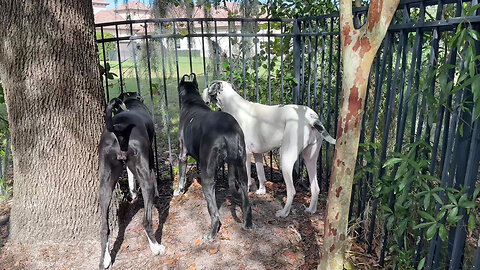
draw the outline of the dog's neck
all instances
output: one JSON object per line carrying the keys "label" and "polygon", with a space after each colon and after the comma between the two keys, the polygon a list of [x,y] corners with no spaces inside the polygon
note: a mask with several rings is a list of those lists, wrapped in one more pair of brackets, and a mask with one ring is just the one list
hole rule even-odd
{"label": "dog's neck", "polygon": [[250,102],[246,100],[241,97],[234,89],[230,88],[226,89],[223,89],[221,93],[217,96],[217,104],[221,109],[223,111],[231,114],[235,114],[239,111],[246,109],[248,109],[248,105],[246,105]]}

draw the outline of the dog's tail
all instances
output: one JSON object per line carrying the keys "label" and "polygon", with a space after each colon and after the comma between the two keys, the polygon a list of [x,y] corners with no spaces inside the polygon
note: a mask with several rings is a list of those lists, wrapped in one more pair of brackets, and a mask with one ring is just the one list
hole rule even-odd
{"label": "dog's tail", "polygon": [[325,140],[331,144],[335,144],[336,142],[336,141],[328,132],[323,125],[320,120],[316,119],[314,123],[314,126],[323,137]]}
{"label": "dog's tail", "polygon": [[126,107],[122,100],[121,100],[118,98],[113,98],[109,103],[107,106],[106,111],[105,119],[106,125],[107,130],[110,132],[114,132],[113,118],[112,114],[114,109],[123,108],[121,109],[126,110]]}

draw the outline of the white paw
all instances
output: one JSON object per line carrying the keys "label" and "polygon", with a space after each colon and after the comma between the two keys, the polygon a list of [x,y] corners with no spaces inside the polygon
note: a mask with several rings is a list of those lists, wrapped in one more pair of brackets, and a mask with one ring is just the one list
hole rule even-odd
{"label": "white paw", "polygon": [[278,218],[282,218],[287,217],[289,213],[287,212],[289,211],[285,211],[282,209],[283,210],[278,210],[275,215]]}
{"label": "white paw", "polygon": [[259,188],[255,193],[255,194],[260,195],[266,194],[266,189],[264,186],[263,188]]}
{"label": "white paw", "polygon": [[137,199],[137,193],[135,192],[131,192],[131,195],[132,201],[136,201]]}
{"label": "white paw", "polygon": [[103,267],[106,269],[110,267],[111,265],[111,257],[108,251],[108,249],[105,253],[103,263]]}
{"label": "white paw", "polygon": [[164,254],[165,252],[165,246],[157,243],[154,243],[150,242],[150,246],[151,250],[154,255]]}
{"label": "white paw", "polygon": [[180,195],[180,191],[181,190],[177,189],[175,190],[174,191],[173,196],[177,196]]}
{"label": "white paw", "polygon": [[309,207],[307,208],[305,208],[305,212],[307,213],[314,214],[316,211],[316,207],[311,208]]}

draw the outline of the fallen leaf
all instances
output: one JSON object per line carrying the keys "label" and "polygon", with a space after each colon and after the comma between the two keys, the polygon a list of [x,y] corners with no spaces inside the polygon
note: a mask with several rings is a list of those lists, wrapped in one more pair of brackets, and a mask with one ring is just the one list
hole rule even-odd
{"label": "fallen leaf", "polygon": [[168,264],[170,266],[172,265],[178,260],[174,258],[170,260],[169,259]]}
{"label": "fallen leaf", "polygon": [[196,270],[196,265],[194,262],[189,268],[189,270]]}
{"label": "fallen leaf", "polygon": [[296,254],[290,251],[287,250],[282,253],[287,257],[291,259],[296,259]]}
{"label": "fallen leaf", "polygon": [[121,248],[125,249],[129,247],[129,245],[125,243],[122,243],[121,246]]}
{"label": "fallen leaf", "polygon": [[282,230],[281,229],[277,229],[276,231],[275,229],[275,234],[281,234],[282,232]]}
{"label": "fallen leaf", "polygon": [[138,226],[133,229],[133,230],[135,233],[139,232],[144,228],[142,226]]}
{"label": "fallen leaf", "polygon": [[170,215],[170,219],[175,219],[175,215],[173,213]]}
{"label": "fallen leaf", "polygon": [[199,238],[194,244],[194,245],[198,245],[199,244],[201,240]]}
{"label": "fallen leaf", "polygon": [[251,198],[255,197],[256,196],[252,193],[250,193],[247,195]]}
{"label": "fallen leaf", "polygon": [[217,253],[218,251],[218,249],[214,248],[213,248],[209,250],[209,253],[212,255]]}
{"label": "fallen leaf", "polygon": [[230,240],[230,238],[226,236],[220,236],[220,239],[223,240]]}

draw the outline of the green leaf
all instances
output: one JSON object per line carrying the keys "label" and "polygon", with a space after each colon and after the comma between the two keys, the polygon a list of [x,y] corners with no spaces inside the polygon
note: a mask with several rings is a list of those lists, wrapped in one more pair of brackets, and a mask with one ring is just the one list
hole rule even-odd
{"label": "green leaf", "polygon": [[419,270],[423,269],[423,268],[425,264],[426,257],[425,257],[421,259],[417,267],[417,270]]}
{"label": "green leaf", "polygon": [[401,158],[392,158],[388,160],[384,163],[383,168],[392,164],[395,164],[400,162],[404,160]]}
{"label": "green leaf", "polygon": [[432,239],[436,232],[437,225],[436,224],[432,224],[434,225],[430,226],[426,232],[426,236],[427,240],[428,240]]}
{"label": "green leaf", "polygon": [[475,228],[476,222],[476,218],[474,214],[470,214],[468,220],[468,227],[467,227],[470,232]]}
{"label": "green leaf", "polygon": [[458,213],[458,207],[456,207],[452,208],[449,212],[449,213],[447,217],[447,221],[452,224],[454,222],[452,222],[456,217]]}
{"label": "green leaf", "polygon": [[414,229],[418,229],[427,227],[432,225],[436,223],[437,222],[425,222],[427,223],[422,223],[417,225],[412,228]]}
{"label": "green leaf", "polygon": [[468,34],[474,39],[478,41],[480,40],[480,36],[478,32],[473,29],[468,29]]}
{"label": "green leaf", "polygon": [[455,206],[457,203],[455,196],[451,193],[451,192],[447,192],[447,195],[451,203],[452,202]]}
{"label": "green leaf", "polygon": [[433,216],[428,213],[424,211],[419,211],[420,217],[421,215],[424,219],[429,220],[431,221],[436,222],[436,220]]}
{"label": "green leaf", "polygon": [[447,239],[448,232],[443,224],[440,224],[439,227],[439,235],[442,240],[442,241],[446,241]]}
{"label": "green leaf", "polygon": [[438,204],[443,204],[443,202],[439,196],[438,194],[434,193],[432,195]]}

